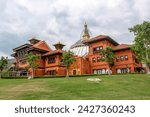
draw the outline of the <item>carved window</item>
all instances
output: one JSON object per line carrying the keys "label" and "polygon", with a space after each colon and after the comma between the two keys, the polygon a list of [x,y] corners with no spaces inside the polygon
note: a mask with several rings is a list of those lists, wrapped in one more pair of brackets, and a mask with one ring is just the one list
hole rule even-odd
{"label": "carved window", "polygon": [[124,61],[124,56],[120,56],[120,60],[123,61]]}
{"label": "carved window", "polygon": [[97,62],[100,62],[100,57],[97,57]]}
{"label": "carved window", "polygon": [[102,46],[98,46],[98,47],[93,48],[93,53],[98,53],[104,48]]}
{"label": "carved window", "polygon": [[48,64],[51,64],[57,62],[55,60],[55,56],[51,56],[53,57],[49,57],[48,60]]}
{"label": "carved window", "polygon": [[116,62],[119,62],[120,58],[118,57],[116,57]]}
{"label": "carved window", "polygon": [[128,55],[124,55],[126,56],[124,57],[127,62],[128,59]]}
{"label": "carved window", "polygon": [[96,62],[96,58],[94,58],[96,57],[92,58],[92,62],[95,63]]}

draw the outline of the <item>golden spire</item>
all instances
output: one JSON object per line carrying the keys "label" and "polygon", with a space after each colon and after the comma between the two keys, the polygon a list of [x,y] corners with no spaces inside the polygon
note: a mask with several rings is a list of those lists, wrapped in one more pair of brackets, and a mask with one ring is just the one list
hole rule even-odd
{"label": "golden spire", "polygon": [[91,38],[90,37],[89,30],[88,30],[86,22],[85,21],[84,28],[82,38],[84,40]]}

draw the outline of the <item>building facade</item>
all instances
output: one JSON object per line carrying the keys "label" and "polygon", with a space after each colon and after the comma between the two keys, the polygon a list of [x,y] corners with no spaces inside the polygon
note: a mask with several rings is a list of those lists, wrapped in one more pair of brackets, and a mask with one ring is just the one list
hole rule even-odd
{"label": "building facade", "polygon": [[[113,74],[122,73],[132,73],[144,71],[144,68],[142,68],[142,64],[137,60],[134,53],[131,49],[131,46],[126,44],[120,44],[110,37],[106,35],[99,35],[93,38],[91,38],[88,28],[86,23],[85,22],[84,28],[81,39],[79,40],[69,48],[74,54],[74,58],[77,60],[70,66],[69,71],[69,75],[73,75],[94,74],[107,74],[108,70],[108,63],[106,62],[101,62],[100,59],[100,51],[108,46],[109,46],[113,49],[114,55],[115,53],[114,63],[111,67],[111,70]],[[52,50],[45,41],[40,40],[36,38],[29,39],[29,43],[24,44],[18,47],[13,49],[14,53],[11,55],[16,58],[15,59],[15,66],[17,70],[21,72],[25,70],[28,71],[32,72],[32,70],[26,68],[28,64],[27,60],[25,55],[30,52],[34,54],[39,54],[41,58],[37,60],[38,66],[34,73],[35,76],[51,75],[58,76],[63,76],[67,73],[66,72],[65,66],[60,64],[62,59],[62,54],[66,51],[62,50],[65,45],[60,42],[54,44],[56,50]]]}

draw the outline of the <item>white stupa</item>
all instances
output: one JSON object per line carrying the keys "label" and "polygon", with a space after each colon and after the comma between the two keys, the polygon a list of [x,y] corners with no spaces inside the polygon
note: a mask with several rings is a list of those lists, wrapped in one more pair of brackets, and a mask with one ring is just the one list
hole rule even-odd
{"label": "white stupa", "polygon": [[77,41],[77,42],[70,47],[70,52],[71,50],[74,54],[75,55],[80,56],[84,56],[88,55],[89,51],[89,47],[82,42],[85,40],[91,39],[90,38],[89,30],[88,30],[86,22],[85,23],[84,28],[81,39]]}

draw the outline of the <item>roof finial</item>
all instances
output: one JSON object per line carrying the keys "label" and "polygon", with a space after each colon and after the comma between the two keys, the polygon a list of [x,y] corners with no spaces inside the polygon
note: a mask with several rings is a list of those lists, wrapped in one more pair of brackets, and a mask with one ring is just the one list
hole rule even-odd
{"label": "roof finial", "polygon": [[61,49],[62,50],[65,45],[63,44],[59,41],[55,44],[54,45],[56,49]]}
{"label": "roof finial", "polygon": [[86,21],[85,21],[83,33],[82,38],[83,40],[91,38],[90,37],[89,30],[88,30]]}

